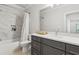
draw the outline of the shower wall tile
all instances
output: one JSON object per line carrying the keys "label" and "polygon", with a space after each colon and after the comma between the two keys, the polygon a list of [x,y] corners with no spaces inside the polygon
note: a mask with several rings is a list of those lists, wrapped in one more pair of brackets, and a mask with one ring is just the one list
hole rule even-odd
{"label": "shower wall tile", "polygon": [[12,39],[14,31],[13,33],[11,30],[11,25],[15,25],[16,21],[16,16],[14,15],[3,12],[0,12],[0,38],[1,40],[5,40]]}

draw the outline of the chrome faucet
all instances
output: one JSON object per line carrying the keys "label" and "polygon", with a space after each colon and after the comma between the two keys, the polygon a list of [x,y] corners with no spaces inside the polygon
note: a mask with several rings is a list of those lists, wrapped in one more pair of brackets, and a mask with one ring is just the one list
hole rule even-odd
{"label": "chrome faucet", "polygon": [[56,35],[58,35],[59,29],[58,27],[56,30]]}

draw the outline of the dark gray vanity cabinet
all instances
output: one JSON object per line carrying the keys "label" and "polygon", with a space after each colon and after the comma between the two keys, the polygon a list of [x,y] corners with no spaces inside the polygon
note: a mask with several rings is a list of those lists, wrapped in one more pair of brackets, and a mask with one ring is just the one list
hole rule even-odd
{"label": "dark gray vanity cabinet", "polygon": [[34,55],[79,55],[79,46],[74,45],[62,42],[50,39],[42,38],[43,37],[33,36],[32,34],[32,41],[31,45],[32,43],[31,47],[32,45],[31,50],[31,54]]}
{"label": "dark gray vanity cabinet", "polygon": [[31,49],[32,55],[64,55],[65,53],[65,44],[61,42],[55,41],[48,39],[43,38],[35,36],[32,36],[32,45]]}
{"label": "dark gray vanity cabinet", "polygon": [[66,54],[69,53],[73,55],[79,55],[79,46],[74,45],[70,44],[66,44]]}

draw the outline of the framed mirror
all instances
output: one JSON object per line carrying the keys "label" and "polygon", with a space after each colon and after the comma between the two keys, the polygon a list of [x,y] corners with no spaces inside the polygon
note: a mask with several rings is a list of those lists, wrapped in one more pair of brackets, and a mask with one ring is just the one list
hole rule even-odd
{"label": "framed mirror", "polygon": [[65,14],[66,20],[66,29],[68,33],[79,33],[79,11],[74,11],[76,12],[70,12]]}

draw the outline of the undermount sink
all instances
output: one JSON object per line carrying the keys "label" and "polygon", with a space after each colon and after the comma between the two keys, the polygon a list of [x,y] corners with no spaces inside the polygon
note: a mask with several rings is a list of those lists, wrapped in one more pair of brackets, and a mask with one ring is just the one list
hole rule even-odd
{"label": "undermount sink", "polygon": [[60,38],[66,38],[68,36],[60,35],[53,35],[53,37]]}
{"label": "undermount sink", "polygon": [[61,38],[65,39],[69,38],[69,36],[59,35],[56,37],[63,39]]}

